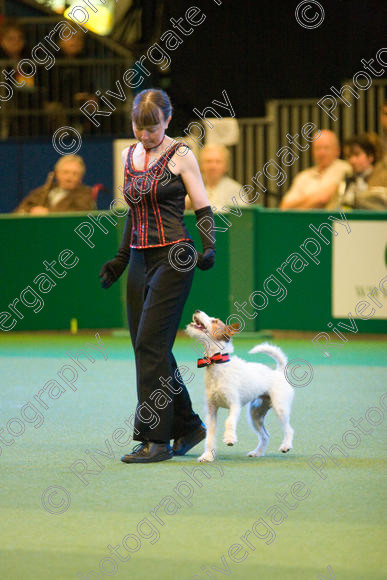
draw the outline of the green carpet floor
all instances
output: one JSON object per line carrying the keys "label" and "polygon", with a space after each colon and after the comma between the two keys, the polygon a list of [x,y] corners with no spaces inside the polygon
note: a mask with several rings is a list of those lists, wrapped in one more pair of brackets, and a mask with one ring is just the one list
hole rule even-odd
{"label": "green carpet floor", "polygon": [[[291,422],[295,430],[294,449],[286,456],[277,451],[283,436],[275,416],[269,413],[268,426],[271,436],[266,458],[252,459],[245,456],[257,444],[243,411],[238,428],[239,444],[228,448],[221,442],[225,411],[221,411],[218,432],[218,462],[211,465],[198,464],[195,459],[202,451],[202,443],[185,457],[154,465],[124,465],[119,457],[133,445],[118,446],[117,432],[135,409],[135,367],[128,339],[116,338],[100,333],[108,359],[89,347],[94,363],[82,358],[86,371],[79,369],[75,392],[69,387],[55,400],[41,394],[48,407],[42,410],[34,398],[42,388],[52,388],[63,365],[74,364],[66,354],[85,348],[86,343],[98,344],[94,335],[18,334],[0,337],[1,360],[0,466],[1,476],[0,515],[2,524],[0,550],[0,580],[57,580],[106,578],[148,580],[223,578],[273,580],[381,580],[387,577],[384,554],[386,542],[385,490],[385,422],[380,397],[386,390],[386,343],[368,340],[349,341],[328,360],[309,340],[276,340],[290,358],[304,358],[313,366],[314,376],[308,387],[296,389]],[[189,386],[194,408],[203,415],[203,371],[195,368],[196,355],[188,338],[179,335],[174,352],[180,366],[186,364],[195,376]],[[257,340],[239,337],[234,340],[236,353],[244,358]],[[322,452],[337,443],[348,457],[335,452],[333,461]],[[360,426],[371,433],[363,433],[351,424],[350,419],[364,418]],[[23,407],[30,401],[42,414],[34,423],[33,408]],[[13,444],[5,426],[11,418],[19,419],[8,424],[15,434]],[[94,472],[77,477],[73,471],[84,468]],[[22,406],[29,421],[21,421]],[[354,429],[359,438],[345,434]]]}

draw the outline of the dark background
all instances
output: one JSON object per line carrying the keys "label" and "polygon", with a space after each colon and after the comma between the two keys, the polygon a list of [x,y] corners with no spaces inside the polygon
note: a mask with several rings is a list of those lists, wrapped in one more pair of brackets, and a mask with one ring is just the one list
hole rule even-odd
{"label": "dark background", "polygon": [[[272,98],[319,98],[329,92],[330,86],[340,87],[344,78],[350,78],[362,68],[361,59],[373,59],[380,48],[386,47],[387,2],[380,0],[318,0],[325,12],[325,19],[317,29],[305,29],[295,19],[295,10],[301,0],[224,0],[220,7],[212,0],[163,0],[163,15],[159,32],[155,30],[156,15],[162,0],[134,0],[143,13],[143,40],[149,44],[138,45],[138,54],[145,54],[148,47],[167,29],[173,30],[170,18],[185,18],[185,12],[192,6],[200,7],[207,19],[193,30],[192,35],[184,37],[184,42],[177,50],[168,52],[172,61],[169,90],[178,106],[191,118],[193,107],[204,108],[225,89],[239,117],[263,116],[265,100]],[[40,11],[14,0],[5,0],[7,17],[41,15]],[[313,15],[313,4],[308,16]]]}
{"label": "dark background", "polygon": [[[186,123],[192,114],[193,107],[204,108],[225,89],[238,117],[254,117],[264,115],[264,101],[271,98],[319,98],[328,93],[331,85],[339,89],[344,78],[351,78],[357,71],[364,70],[360,60],[375,58],[376,52],[386,44],[387,3],[378,0],[360,1],[341,0],[334,1],[320,0],[325,12],[325,19],[319,27],[314,29],[304,29],[295,19],[295,10],[300,0],[224,0],[220,7],[212,0],[195,0],[194,4],[181,0],[167,0],[163,30],[172,28],[168,18],[184,16],[188,6],[197,5],[207,15],[206,20],[196,28],[191,36],[185,37],[184,44],[171,53],[172,67],[170,92],[180,116],[181,110]],[[314,14],[312,8],[308,15]]]}

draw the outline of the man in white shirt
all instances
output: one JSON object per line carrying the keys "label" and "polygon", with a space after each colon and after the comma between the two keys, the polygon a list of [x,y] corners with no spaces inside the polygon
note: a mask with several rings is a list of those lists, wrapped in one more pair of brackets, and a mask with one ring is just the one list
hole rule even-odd
{"label": "man in white shirt", "polygon": [[351,166],[346,162],[339,159],[340,149],[339,143],[336,136],[332,131],[326,130],[322,130],[319,137],[312,144],[312,154],[316,165],[299,173],[295,178],[290,189],[281,201],[280,207],[283,209],[301,209],[324,208],[328,205],[331,199],[335,194],[340,183],[345,177],[345,175],[351,173]]}
{"label": "man in white shirt", "polygon": [[[233,206],[232,197],[237,196],[242,186],[238,182],[226,175],[229,168],[229,151],[225,146],[216,144],[205,145],[200,151],[199,162],[202,175],[207,195],[213,211],[222,211],[223,206]],[[190,209],[189,200],[186,203],[186,208]]]}

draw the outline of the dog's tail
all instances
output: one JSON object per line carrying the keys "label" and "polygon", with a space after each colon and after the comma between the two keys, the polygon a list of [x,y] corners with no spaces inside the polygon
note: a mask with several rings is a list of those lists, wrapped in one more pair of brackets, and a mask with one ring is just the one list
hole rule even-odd
{"label": "dog's tail", "polygon": [[288,361],[286,356],[280,348],[276,346],[272,345],[268,343],[262,343],[264,344],[257,345],[250,350],[249,354],[263,353],[269,356],[275,360],[277,364],[277,370],[283,371],[286,366]]}

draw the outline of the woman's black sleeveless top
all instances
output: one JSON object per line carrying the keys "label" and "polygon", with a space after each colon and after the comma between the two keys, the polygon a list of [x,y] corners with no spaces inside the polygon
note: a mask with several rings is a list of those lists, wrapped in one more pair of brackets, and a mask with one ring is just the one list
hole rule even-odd
{"label": "woman's black sleeveless top", "polygon": [[130,146],[125,166],[124,179],[124,195],[132,213],[132,225],[130,247],[140,249],[164,246],[184,240],[192,240],[183,220],[187,192],[180,175],[174,175],[167,167],[168,162],[180,146],[187,146],[183,143],[175,142],[170,148],[163,153],[160,158],[145,171],[134,169],[133,154],[136,144]]}

